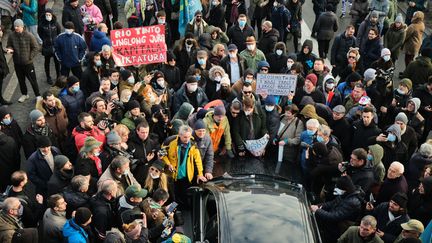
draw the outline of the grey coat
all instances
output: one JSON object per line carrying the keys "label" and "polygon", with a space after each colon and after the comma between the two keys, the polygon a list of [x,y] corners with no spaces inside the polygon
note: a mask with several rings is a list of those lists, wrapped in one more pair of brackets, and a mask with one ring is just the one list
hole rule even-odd
{"label": "grey coat", "polygon": [[384,46],[390,50],[391,52],[391,56],[396,58],[398,57],[405,38],[405,32],[407,28],[406,24],[402,24],[402,28],[396,29],[394,22],[390,27],[389,29],[384,36]]}
{"label": "grey coat", "polygon": [[63,227],[66,222],[66,214],[62,215],[57,212],[56,212],[50,208],[48,208],[45,212],[43,218],[43,242],[50,243],[64,242],[63,241],[63,232],[62,234]]}
{"label": "grey coat", "polygon": [[[282,117],[278,133],[278,141],[285,140],[284,153],[284,160],[294,162],[297,156],[300,143],[300,137],[301,133],[304,129],[304,125],[302,121],[296,117],[292,121],[288,121],[287,117]],[[285,130],[286,125],[289,127]]]}
{"label": "grey coat", "polygon": [[213,172],[214,158],[214,154],[212,142],[210,137],[207,133],[202,139],[197,137],[195,133],[194,134],[194,140],[200,152],[202,162],[204,169],[204,173],[211,173]]}

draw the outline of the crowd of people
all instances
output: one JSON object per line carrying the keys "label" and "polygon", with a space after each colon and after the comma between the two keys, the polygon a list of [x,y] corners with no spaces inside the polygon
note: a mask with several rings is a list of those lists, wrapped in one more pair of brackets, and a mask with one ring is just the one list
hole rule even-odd
{"label": "crowd of people", "polygon": [[[425,0],[409,0],[406,16],[398,14],[395,0],[342,1],[342,17],[351,15],[351,24],[335,37],[341,23],[335,14],[339,1],[312,0],[315,19],[311,37],[302,37],[302,0],[249,1],[247,10],[245,0],[222,1],[201,1],[202,8],[185,27],[186,33],[178,33],[180,1],[130,0],[121,3],[114,0],[86,0],[81,7],[78,0],[65,0],[61,22],[43,0],[30,0],[21,2],[7,1],[1,3],[2,15],[1,37],[10,27],[5,51],[0,53],[0,80],[10,73],[4,53],[11,54],[21,93],[18,102],[33,106],[25,85],[28,78],[36,97],[36,103],[28,117],[30,124],[23,129],[16,120],[7,100],[0,95],[0,184],[2,207],[0,214],[0,242],[191,242],[185,234],[183,212],[191,207],[187,188],[213,179],[215,163],[254,159],[269,163],[277,162],[279,152],[283,152],[280,160],[299,169],[311,203],[310,210],[316,217],[323,242],[431,242],[432,220],[432,37],[423,37]],[[120,67],[114,62],[109,30],[154,25],[164,25],[167,50],[165,63]],[[296,80],[296,91],[284,95],[273,95],[257,90],[257,74],[292,74]],[[44,56],[45,77],[36,77],[34,61],[39,52]],[[262,152],[252,151],[245,141],[269,140]],[[405,70],[395,75],[395,62],[404,53]],[[40,79],[51,85],[48,90],[39,90]],[[118,11],[124,10],[126,22],[118,21]],[[317,38],[318,50],[314,48],[312,38]],[[53,59],[55,76],[49,68]],[[326,65],[326,58],[330,60],[331,66]]]}

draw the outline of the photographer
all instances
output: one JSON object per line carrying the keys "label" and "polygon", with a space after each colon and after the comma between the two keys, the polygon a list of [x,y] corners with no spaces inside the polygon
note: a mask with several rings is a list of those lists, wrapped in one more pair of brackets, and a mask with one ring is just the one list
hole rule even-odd
{"label": "photographer", "polygon": [[103,147],[103,151],[99,156],[102,162],[102,164],[110,164],[111,161],[118,155],[123,155],[128,153],[121,147],[121,138],[116,131],[110,131],[106,136],[106,143]]}
{"label": "photographer", "polygon": [[374,180],[374,175],[373,168],[370,161],[367,158],[367,153],[365,149],[361,148],[354,149],[351,154],[350,162],[342,162],[338,164],[338,168],[342,175],[349,175],[353,181],[354,185],[359,186],[364,190],[362,191],[368,192]]}
{"label": "photographer", "polygon": [[120,123],[120,122],[124,115],[125,111],[125,106],[123,102],[121,101],[120,100],[117,90],[111,90],[107,93],[106,100],[108,103],[108,104],[112,103],[113,104],[113,108],[111,111],[111,116],[112,120],[116,121],[116,123]]}
{"label": "photographer", "polygon": [[149,137],[149,133],[150,129],[148,124],[146,121],[142,121],[142,122],[138,124],[132,135],[130,137],[128,143],[129,151],[133,151],[133,157],[138,160],[136,167],[132,171],[136,177],[137,181],[142,185],[144,185],[147,174],[149,163],[154,161],[157,157],[157,152],[160,148],[158,143],[153,139]]}
{"label": "photographer", "polygon": [[163,107],[159,105],[153,105],[151,109],[152,117],[150,121],[150,132],[155,135],[157,136],[157,143],[162,144],[169,135],[170,133],[170,125],[171,127],[169,116],[169,109],[165,108],[161,108]]}

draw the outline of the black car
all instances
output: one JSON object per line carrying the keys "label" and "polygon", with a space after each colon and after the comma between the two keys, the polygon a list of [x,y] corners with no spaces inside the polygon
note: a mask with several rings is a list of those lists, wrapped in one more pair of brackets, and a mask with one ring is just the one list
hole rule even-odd
{"label": "black car", "polygon": [[278,177],[267,175],[224,175],[198,187],[191,187],[193,207],[192,211],[193,241],[230,243],[247,242],[321,242],[315,218],[309,209],[309,205],[304,188],[300,185]]}

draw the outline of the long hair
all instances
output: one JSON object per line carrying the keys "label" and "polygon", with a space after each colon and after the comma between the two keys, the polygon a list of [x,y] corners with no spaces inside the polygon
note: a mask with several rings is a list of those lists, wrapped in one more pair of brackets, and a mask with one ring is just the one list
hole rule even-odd
{"label": "long hair", "polygon": [[[165,173],[161,172],[160,175],[158,188],[165,189],[163,190],[168,191],[168,181],[167,176]],[[151,177],[150,173],[148,173],[146,178],[144,188],[148,190],[148,192],[152,192],[153,188],[154,179]]]}

